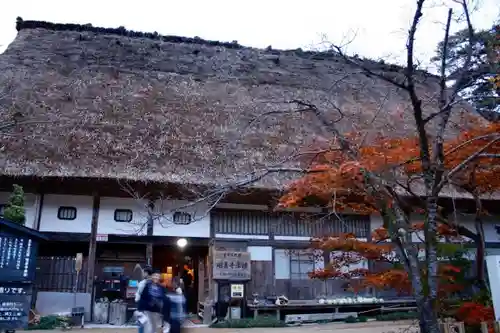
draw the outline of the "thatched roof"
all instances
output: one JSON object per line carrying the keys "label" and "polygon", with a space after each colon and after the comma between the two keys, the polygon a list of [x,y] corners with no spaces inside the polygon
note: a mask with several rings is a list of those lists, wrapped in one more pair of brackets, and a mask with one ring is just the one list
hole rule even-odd
{"label": "thatched roof", "polygon": [[[244,47],[236,43],[211,42],[197,38],[170,37],[132,32],[125,30],[18,20],[18,36],[0,57],[0,119],[36,119],[37,124],[15,128],[1,134],[0,170],[2,174],[16,176],[111,178],[143,181],[204,184],[219,183],[278,162],[301,149],[331,138],[310,114],[278,115],[263,118],[248,125],[259,115],[272,111],[294,110],[293,100],[307,101],[326,111],[332,119],[339,118],[334,106],[340,107],[345,115],[341,130],[374,128],[396,135],[408,135],[412,119],[406,94],[382,80],[363,74],[361,70],[345,63],[341,57],[332,53],[317,53],[298,50],[281,51]],[[437,81],[435,77],[422,73],[421,90],[436,101]],[[401,68],[365,61],[372,68],[396,75]],[[265,178],[259,185],[273,188],[280,187],[282,182],[274,176]],[[377,115],[373,126],[365,126]]]}

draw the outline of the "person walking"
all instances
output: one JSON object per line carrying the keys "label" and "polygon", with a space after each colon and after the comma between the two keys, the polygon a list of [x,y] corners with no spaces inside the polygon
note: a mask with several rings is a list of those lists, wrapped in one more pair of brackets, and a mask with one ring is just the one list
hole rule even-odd
{"label": "person walking", "polygon": [[144,313],[146,319],[144,322],[144,333],[156,333],[162,322],[162,317],[167,301],[166,294],[166,290],[160,283],[160,275],[157,271],[151,275],[151,279],[147,280],[143,290],[142,290],[138,304],[138,311]]}
{"label": "person walking", "polygon": [[[135,303],[139,303],[141,295],[144,289],[147,282],[151,277],[152,273],[152,267],[148,265],[148,266],[144,267],[143,270],[143,279],[139,282],[135,297]],[[144,325],[142,325],[140,321],[138,327],[138,333],[144,333]]]}
{"label": "person walking", "polygon": [[170,328],[169,333],[180,333],[183,324],[186,318],[186,299],[182,293],[177,291],[179,287],[174,285],[172,289],[167,294],[166,301],[166,305],[164,309],[164,318],[168,321]]}

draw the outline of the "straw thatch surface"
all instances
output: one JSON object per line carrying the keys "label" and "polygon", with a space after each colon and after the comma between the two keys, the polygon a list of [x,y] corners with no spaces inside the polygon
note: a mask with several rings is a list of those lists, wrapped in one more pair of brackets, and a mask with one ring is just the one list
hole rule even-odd
{"label": "straw thatch surface", "polygon": [[[41,22],[18,22],[18,36],[0,58],[0,119],[37,119],[37,124],[13,129],[1,134],[0,168],[5,175],[22,175],[124,179],[146,181],[205,184],[225,182],[280,161],[301,149],[330,138],[312,115],[300,114],[262,118],[248,126],[256,116],[274,110],[293,110],[295,106],[286,102],[296,99],[314,103],[332,119],[339,117],[333,106],[338,105],[346,115],[341,124],[342,130],[382,130],[391,135],[409,135],[412,125],[406,95],[380,79],[369,77],[332,54],[315,54],[311,52],[263,50],[243,47],[235,43],[222,43],[176,37],[160,38],[154,35],[138,37],[124,30],[105,30],[88,26],[54,25]],[[429,100],[436,98],[436,78],[422,74],[422,88]],[[277,188],[283,184],[276,174],[260,182],[260,186]],[[397,67],[384,65],[385,70],[396,76]],[[372,125],[367,125],[382,106],[381,111]],[[374,68],[383,68],[374,62],[366,63]]]}

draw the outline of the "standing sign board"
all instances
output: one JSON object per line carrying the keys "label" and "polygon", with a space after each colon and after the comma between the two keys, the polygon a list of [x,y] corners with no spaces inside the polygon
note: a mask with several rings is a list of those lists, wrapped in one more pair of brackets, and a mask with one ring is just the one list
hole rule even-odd
{"label": "standing sign board", "polygon": [[243,281],[247,281],[251,280],[251,258],[249,252],[233,251],[214,251],[213,264],[213,279],[216,280]]}
{"label": "standing sign board", "polygon": [[12,284],[2,283],[0,289],[0,330],[13,330],[27,326],[28,322],[32,293],[32,285],[24,283],[17,284],[11,283]]}
{"label": "standing sign board", "polygon": [[0,331],[7,330],[13,330],[27,326],[32,297],[33,283],[35,279],[37,249],[39,241],[47,238],[39,232],[0,218]]}

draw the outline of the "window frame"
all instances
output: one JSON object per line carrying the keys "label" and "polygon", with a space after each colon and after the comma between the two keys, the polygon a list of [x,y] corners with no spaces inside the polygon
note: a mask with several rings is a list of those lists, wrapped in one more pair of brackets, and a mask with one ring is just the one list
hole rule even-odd
{"label": "window frame", "polygon": [[[290,280],[302,280],[309,279],[308,273],[317,269],[317,264],[313,253],[305,252],[302,251],[298,253],[292,253],[294,252],[289,253],[290,264],[289,268],[290,276]],[[294,264],[298,264],[298,272],[294,271]],[[302,271],[301,266],[307,267],[307,271]],[[310,269],[312,265],[312,270]]]}
{"label": "window frame", "polygon": [[[59,206],[57,213],[57,216],[59,220],[63,220],[68,221],[76,220],[77,216],[77,208],[73,206]],[[72,218],[63,217],[62,215],[62,211],[64,210],[69,210],[74,211],[74,217]]]}
{"label": "window frame", "polygon": [[[133,218],[133,211],[130,209],[115,209],[114,212],[114,221],[120,223],[128,223],[132,222]],[[130,219],[126,220],[121,220],[117,219],[117,215],[121,213],[130,213]]]}
{"label": "window frame", "polygon": [[[193,221],[192,214],[191,214],[187,212],[179,211],[177,211],[173,213],[172,218],[173,224],[180,225],[188,225],[192,223]],[[189,220],[187,223],[185,222],[176,221],[176,216],[180,216],[182,217],[189,216]]]}

